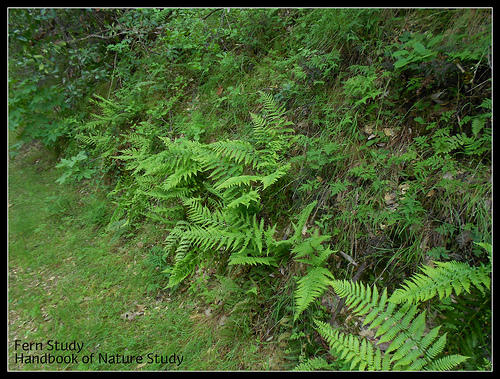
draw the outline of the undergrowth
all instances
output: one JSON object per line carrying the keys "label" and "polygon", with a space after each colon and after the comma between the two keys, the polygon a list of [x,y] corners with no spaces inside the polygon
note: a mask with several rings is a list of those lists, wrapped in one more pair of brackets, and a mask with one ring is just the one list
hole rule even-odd
{"label": "undergrowth", "polygon": [[[144,223],[155,225],[164,235],[151,241],[149,264],[160,272],[166,289],[173,294],[188,290],[203,299],[219,317],[224,316],[227,335],[256,337],[263,341],[278,339],[288,353],[289,367],[343,369],[489,369],[491,314],[487,278],[490,262],[492,186],[491,9],[217,9],[10,10],[9,126],[24,141],[39,139],[60,161],[60,184],[91,181],[107,191],[112,210],[104,228],[116,239],[132,240]],[[353,327],[355,317],[390,317],[369,342],[370,329]],[[450,282],[440,270],[482,272],[479,282],[460,279]],[[431,286],[430,277],[437,289],[408,297],[403,305],[395,305],[402,289]],[[374,340],[392,343],[385,351],[370,347]],[[405,333],[393,327],[393,334],[385,334],[392,323],[408,325]],[[452,330],[467,330],[467,341],[459,342]],[[67,31],[64,39],[54,32],[54,24]],[[348,285],[360,267],[358,282]],[[468,299],[458,299],[463,291],[471,293]],[[14,157],[23,143],[10,150]]]}

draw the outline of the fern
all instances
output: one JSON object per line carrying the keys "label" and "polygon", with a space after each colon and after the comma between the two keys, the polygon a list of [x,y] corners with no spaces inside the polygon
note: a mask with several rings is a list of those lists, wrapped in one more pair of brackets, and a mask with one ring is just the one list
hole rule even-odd
{"label": "fern", "polygon": [[330,240],[331,236],[319,236],[317,229],[313,236],[296,245],[292,251],[295,255],[295,261],[312,265],[304,276],[297,281],[298,286],[295,292],[295,300],[297,306],[295,311],[294,320],[297,320],[301,313],[310,306],[312,302],[321,296],[333,278],[333,276],[330,271],[322,266],[326,260],[333,252],[328,248],[324,248],[321,244],[326,241]]}
{"label": "fern", "polygon": [[[162,138],[164,150],[151,154],[151,139],[135,135],[118,158],[124,162],[132,180],[128,181],[128,191],[124,192],[120,201],[127,209],[117,209],[115,220],[125,217],[130,225],[133,217],[148,216],[169,225],[175,224],[165,241],[165,259],[173,258],[168,287],[172,287],[192,274],[197,264],[224,255],[230,265],[277,265],[277,257],[291,248],[295,240],[299,240],[300,230],[288,241],[275,241],[274,234],[276,227],[272,225],[266,226],[263,219],[259,217],[263,193],[288,173],[292,165],[284,163],[284,155],[294,142],[291,129],[287,128],[291,123],[284,118],[284,106],[279,107],[270,95],[261,93],[264,115],[252,115],[253,133],[249,141],[219,141],[207,144],[182,138],[175,140]],[[105,101],[101,123],[108,122],[107,116],[113,117],[115,109]],[[174,215],[175,219],[169,219],[169,215]],[[304,226],[301,219],[300,231]],[[115,189],[116,195],[122,190]],[[121,189],[127,184],[121,183]],[[177,213],[170,211],[177,208]]]}
{"label": "fern", "polygon": [[346,304],[357,316],[366,316],[363,322],[363,326],[369,324],[369,329],[377,329],[375,338],[379,337],[377,344],[392,341],[384,354],[377,346],[364,339],[360,341],[359,337],[352,335],[347,335],[325,323],[317,322],[319,332],[329,343],[333,353],[345,362],[351,364],[351,370],[420,370],[424,369],[437,370],[446,370],[459,364],[468,358],[459,355],[449,356],[447,360],[435,359],[442,351],[446,343],[446,333],[438,338],[440,327],[435,327],[425,334],[425,311],[420,312],[417,306],[407,303],[399,306],[386,300],[386,290],[380,299],[377,290],[373,290],[358,282],[354,283],[347,281],[332,280],[332,286],[339,295],[346,298]]}
{"label": "fern", "polygon": [[328,369],[330,367],[329,366],[328,362],[324,359],[320,357],[316,357],[312,359],[311,359],[296,366],[293,370],[294,371],[311,371],[324,369]]}
{"label": "fern", "polygon": [[[396,290],[389,298],[386,289],[380,293],[376,286],[372,288],[362,283],[333,279],[327,280],[338,295],[344,298],[346,306],[363,321],[363,326],[368,325],[368,329],[376,330],[377,345],[352,334],[345,334],[341,330],[321,321],[315,320],[317,330],[330,345],[331,353],[350,366],[350,370],[449,370],[466,361],[468,357],[457,354],[441,356],[446,347],[447,333],[440,334],[441,325],[428,330],[426,326],[426,311],[419,308],[420,303],[438,295],[440,299],[455,292],[457,296],[464,291],[469,292],[471,284],[482,291],[490,288],[489,267],[474,268],[459,262],[436,263],[438,268],[423,267],[424,274],[417,274],[406,280],[401,289]],[[391,342],[384,353],[376,346],[384,342]]]}
{"label": "fern", "polygon": [[261,93],[261,98],[266,116],[264,117],[257,114],[251,113],[253,128],[253,141],[257,149],[260,156],[260,162],[257,167],[264,170],[268,174],[278,169],[282,154],[289,149],[295,140],[289,137],[295,130],[285,127],[293,124],[289,121],[285,121],[284,117],[284,106],[278,107],[271,94]]}
{"label": "fern", "polygon": [[437,295],[441,299],[450,295],[454,291],[457,296],[464,290],[469,293],[471,284],[475,286],[482,292],[490,287],[489,267],[472,267],[465,263],[453,261],[451,262],[433,262],[438,267],[424,266],[421,268],[424,274],[415,274],[411,279],[406,281],[402,289],[398,289],[391,297],[390,302],[399,303],[406,301],[413,303],[425,301]]}
{"label": "fern", "polygon": [[325,338],[331,348],[331,352],[338,356],[342,360],[347,363],[351,363],[350,371],[357,369],[362,370],[382,370],[386,371],[390,369],[390,355],[382,355],[381,350],[376,348],[365,340],[360,342],[358,338],[352,335],[347,335],[339,331],[334,329],[327,323],[315,320],[316,328],[323,338]]}
{"label": "fern", "polygon": [[294,317],[294,321],[296,321],[302,312],[309,307],[310,304],[316,299],[321,296],[328,285],[329,281],[333,276],[326,268],[320,267],[314,267],[309,270],[305,276],[298,280],[298,287],[295,293],[295,299],[297,306]]}
{"label": "fern", "polygon": [[[232,141],[228,140],[226,141],[222,141],[214,142],[207,147],[214,152],[215,152],[217,156],[225,158],[234,162],[238,164],[242,163],[255,169],[259,161],[259,156],[256,150],[252,144],[246,141]],[[213,163],[213,160],[211,158],[205,163],[209,164]]]}
{"label": "fern", "polygon": [[292,238],[291,239],[292,241],[296,241],[300,238],[303,231],[306,226],[307,221],[312,211],[317,204],[317,201],[313,201],[313,202],[306,206],[301,212],[299,216],[298,223],[297,225],[296,225],[292,223],[294,230],[294,234]]}

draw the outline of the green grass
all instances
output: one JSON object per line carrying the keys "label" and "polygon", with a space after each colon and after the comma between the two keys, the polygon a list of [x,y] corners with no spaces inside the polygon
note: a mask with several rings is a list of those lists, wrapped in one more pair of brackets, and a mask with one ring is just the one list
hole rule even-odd
{"label": "green grass", "polygon": [[[160,290],[164,286],[158,274],[147,265],[147,248],[140,242],[140,234],[149,235],[159,232],[144,229],[136,238],[118,239],[106,232],[103,223],[107,213],[106,197],[93,189],[89,183],[76,186],[59,186],[53,182],[61,175],[51,162],[49,155],[35,146],[23,149],[9,164],[8,342],[9,370],[225,370],[280,369],[280,361],[276,348],[272,343],[262,342],[252,336],[242,339],[221,338],[218,327],[221,315],[205,316],[206,306],[194,297],[180,293],[171,295]],[[63,343],[75,342],[84,346],[80,352],[74,352],[77,363],[38,363],[16,362],[16,355],[33,356],[49,353],[53,356],[71,356],[72,352],[48,350],[55,341]],[[105,355],[118,357],[142,356],[142,360],[127,363],[104,361]],[[176,363],[154,362],[155,354],[164,359],[175,356]],[[125,312],[141,312],[130,321],[121,317]],[[25,351],[19,346],[23,342],[42,349]],[[15,340],[20,340],[15,350]]]}

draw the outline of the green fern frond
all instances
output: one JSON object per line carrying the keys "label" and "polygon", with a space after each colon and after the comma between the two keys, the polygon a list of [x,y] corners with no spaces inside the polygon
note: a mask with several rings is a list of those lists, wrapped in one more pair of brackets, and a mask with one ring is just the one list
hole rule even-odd
{"label": "green fern frond", "polygon": [[[399,370],[414,370],[435,367],[436,358],[443,350],[446,343],[446,334],[439,337],[439,327],[433,328],[426,334],[426,311],[420,311],[418,305],[408,301],[399,305],[394,302],[388,300],[386,291],[379,297],[376,287],[371,288],[360,282],[352,282],[344,280],[330,280],[330,284],[339,296],[345,298],[345,303],[357,316],[365,316],[363,326],[368,325],[368,329],[376,329],[375,338],[379,338],[377,344],[391,342],[384,355],[390,361],[390,369]],[[356,353],[360,345],[347,339],[347,336],[338,333],[334,334],[330,333],[331,345],[341,359],[351,363],[352,368],[361,363],[351,355]],[[364,362],[360,367],[376,367],[368,362]]]}
{"label": "green fern frond", "polygon": [[274,257],[260,257],[246,256],[242,254],[234,254],[230,256],[228,264],[230,265],[234,265],[238,264],[243,265],[257,265],[278,266]]}
{"label": "green fern frond", "polygon": [[[321,244],[330,240],[331,236],[327,235],[319,236],[318,230],[316,230],[314,235],[306,239],[302,242],[298,244],[292,249],[292,253],[294,253],[294,257],[295,261],[303,263],[310,264],[317,266],[324,262],[333,251],[324,248]],[[322,252],[318,258],[315,253],[317,251]]]}
{"label": "green fern frond", "polygon": [[243,175],[241,176],[231,177],[222,183],[216,186],[216,189],[220,190],[221,189],[228,188],[234,186],[248,185],[252,182],[260,181],[261,177],[260,176],[250,175]]}
{"label": "green fern frond", "polygon": [[272,119],[276,119],[280,118],[284,115],[285,109],[284,105],[278,107],[272,94],[264,92],[260,92],[264,110],[268,117]]}
{"label": "green fern frond", "polygon": [[445,371],[452,370],[453,368],[466,361],[469,357],[464,356],[456,354],[452,355],[449,355],[436,360],[429,365],[426,369],[430,371]]}
{"label": "green fern frond", "polygon": [[364,339],[361,341],[355,336],[351,334],[347,335],[336,329],[327,323],[315,320],[316,328],[323,338],[325,338],[331,349],[331,353],[337,356],[343,361],[351,364],[350,370],[381,370],[386,371],[391,368],[390,355],[382,355],[380,349],[375,348]]}
{"label": "green fern frond", "polygon": [[297,225],[296,225],[292,223],[294,230],[294,234],[291,238],[292,241],[296,241],[300,238],[305,225],[309,217],[309,216],[316,205],[318,201],[314,201],[308,205],[303,209],[299,215],[299,219],[298,220]]}
{"label": "green fern frond", "polygon": [[[235,141],[228,140],[222,141],[215,142],[209,145],[208,148],[215,152],[220,157],[224,157],[238,164],[243,163],[248,166],[255,168],[260,160],[259,156],[254,147],[250,142],[246,141]],[[214,159],[210,159],[211,162]]]}
{"label": "green fern frond", "polygon": [[400,303],[407,301],[414,303],[423,302],[437,295],[441,299],[448,296],[454,291],[457,296],[464,290],[469,293],[471,284],[483,291],[490,288],[491,280],[489,276],[489,269],[486,267],[472,267],[465,263],[454,261],[448,262],[433,262],[438,267],[424,266],[420,267],[424,274],[415,274],[410,279],[405,281],[401,289],[396,290],[390,299],[391,302]]}
{"label": "green fern frond", "polygon": [[197,254],[195,250],[191,250],[180,260],[176,262],[175,266],[173,268],[163,271],[170,273],[169,281],[166,288],[171,288],[180,283],[194,271],[198,262],[197,258]]}
{"label": "green fern frond", "polygon": [[239,205],[243,205],[248,208],[252,203],[259,204],[260,202],[260,194],[256,191],[249,191],[248,193],[244,193],[239,197],[233,200],[227,204],[227,208],[233,208],[238,206]]}
{"label": "green fern frond", "polygon": [[266,176],[261,177],[260,181],[261,180],[263,184],[263,188],[265,191],[265,189],[273,184],[279,179],[285,175],[290,170],[291,166],[290,164],[286,164],[275,172],[270,174]]}
{"label": "green fern frond", "polygon": [[[358,282],[353,282],[345,280],[335,280],[330,283],[338,296],[346,299],[346,305],[353,309],[355,314],[364,314],[368,313],[369,309],[380,312],[385,305],[387,295],[385,291],[382,297],[379,299],[378,291],[375,286],[373,292],[370,288]],[[376,317],[376,313],[372,311],[372,312],[368,314],[365,322],[375,322]]]}
{"label": "green fern frond", "polygon": [[297,306],[293,320],[297,320],[300,314],[315,300],[321,296],[329,284],[331,279],[333,279],[333,275],[326,268],[320,267],[312,267],[307,273],[307,274],[298,281],[298,287],[295,292],[295,301]]}
{"label": "green fern frond", "polygon": [[315,357],[315,358],[308,360],[305,362],[301,363],[295,367],[292,371],[313,371],[326,369],[330,368],[328,362],[324,359],[320,357]]}

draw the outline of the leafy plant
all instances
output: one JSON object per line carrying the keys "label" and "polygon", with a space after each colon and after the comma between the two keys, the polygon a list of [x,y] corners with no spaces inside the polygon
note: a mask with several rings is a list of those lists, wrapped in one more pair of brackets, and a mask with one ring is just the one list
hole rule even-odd
{"label": "leafy plant", "polygon": [[[457,354],[438,357],[446,345],[446,333],[439,336],[440,326],[426,331],[426,311],[420,311],[418,305],[436,295],[441,299],[448,296],[454,291],[458,296],[463,290],[470,291],[471,284],[481,290],[490,289],[489,268],[476,269],[457,262],[440,263],[438,269],[424,268],[424,274],[418,274],[405,281],[402,289],[398,289],[389,297],[385,288],[381,294],[376,286],[372,288],[359,282],[354,283],[346,280],[331,280],[330,284],[339,296],[345,298],[345,303],[357,317],[362,316],[362,325],[369,325],[368,329],[376,329],[375,338],[379,337],[376,345],[386,342],[391,342],[384,353],[374,344],[351,334],[346,334],[324,322],[316,320],[317,330],[328,343],[333,354],[346,363],[350,364],[350,370],[422,370],[450,370],[469,358]],[[318,367],[317,363],[309,365],[304,364],[299,368],[304,369]]]}
{"label": "leafy plant", "polygon": [[[296,309],[294,313],[294,320],[297,320],[302,312],[309,307],[312,302],[322,295],[333,277],[332,273],[328,269],[324,267],[326,261],[333,251],[328,248],[324,248],[322,243],[330,240],[331,236],[319,236],[319,230],[315,229],[314,234],[310,237],[296,243],[296,245],[292,250],[295,261],[309,265],[307,272],[297,282],[298,286],[295,292]],[[313,202],[304,208],[299,219],[298,225],[294,225],[295,233],[291,240],[295,240],[305,233],[307,220],[317,202]]]}
{"label": "leafy plant", "polygon": [[[291,129],[285,128],[290,123],[283,120],[283,108],[278,107],[271,96],[262,93],[264,116],[252,114],[253,134],[249,142],[234,140],[221,141],[208,144],[182,139],[174,141],[164,138],[165,150],[156,154],[150,155],[147,140],[137,140],[136,148],[123,150],[120,160],[128,161],[127,168],[135,179],[135,189],[131,202],[127,207],[127,215],[139,214],[148,215],[158,221],[169,222],[166,218],[171,204],[181,202],[185,216],[178,221],[166,239],[165,254],[173,256],[175,264],[170,270],[169,287],[175,286],[193,272],[195,266],[220,254],[229,253],[228,265],[276,265],[277,256],[291,242],[274,240],[275,226],[265,226],[263,218],[258,217],[262,194],[288,172],[290,165],[282,163],[284,154],[293,142],[290,135]],[[115,213],[115,218],[122,214],[123,208]]]}
{"label": "leafy plant", "polygon": [[438,35],[432,38],[426,43],[427,47],[422,43],[428,37],[428,33],[423,35],[412,35],[411,38],[407,36],[407,41],[403,44],[402,49],[395,52],[391,55],[398,60],[394,64],[394,68],[400,68],[410,64],[414,65],[423,61],[429,60],[437,55],[437,52],[430,49],[431,48],[442,40],[443,35]]}
{"label": "leafy plant", "polygon": [[454,262],[435,262],[436,268],[429,266],[422,266],[423,274],[415,274],[402,285],[403,288],[395,291],[391,298],[391,302],[400,303],[404,302],[417,303],[425,301],[437,295],[441,299],[445,297],[449,297],[453,290],[458,297],[463,290],[470,292],[471,284],[483,292],[490,287],[490,281],[489,274],[492,269],[485,266],[474,268],[465,263],[453,261]]}
{"label": "leafy plant", "polygon": [[[383,87],[382,87],[374,66],[363,66],[353,65],[348,68],[356,74],[345,81],[343,91],[351,100],[354,106],[357,107],[363,104],[367,104],[368,99],[374,100],[378,96],[382,95],[384,91]],[[385,72],[382,76],[388,76]]]}
{"label": "leafy plant", "polygon": [[71,157],[71,159],[61,159],[60,163],[55,166],[58,168],[62,168],[66,170],[61,177],[56,180],[57,183],[62,184],[68,181],[79,181],[85,178],[89,179],[94,174],[96,170],[86,167],[84,163],[88,158],[83,149],[75,156]]}
{"label": "leafy plant", "polygon": [[[162,284],[173,288],[186,282],[218,311],[230,312],[231,331],[266,340],[275,332],[293,364],[322,350],[313,334],[314,317],[320,319],[328,309],[325,293],[335,278],[349,277],[350,264],[365,260],[378,286],[387,286],[387,292],[403,280],[413,304],[386,302],[372,321],[383,313],[390,321],[404,324],[416,334],[410,338],[397,328],[396,333],[409,341],[367,363],[347,359],[351,352],[330,364],[317,357],[310,365],[333,369],[397,367],[429,367],[444,354],[472,357],[458,367],[466,369],[487,368],[490,351],[491,310],[487,287],[482,278],[489,255],[477,243],[491,239],[491,83],[491,9],[202,9],[9,9],[9,135],[21,137],[12,155],[14,164],[41,144],[29,144],[35,138],[59,156],[64,153],[59,184],[99,175],[103,184],[115,186],[108,198],[114,206],[97,208],[84,219],[68,219],[64,222],[88,222],[99,227],[108,223],[112,244],[120,244],[145,230],[156,230],[143,242],[158,247],[150,257]],[[376,357],[378,346],[354,348],[357,329],[346,321],[346,327],[330,337],[341,357],[344,344],[356,355]],[[428,316],[441,326],[435,338],[420,321]],[[352,290],[360,299],[376,289],[361,283]],[[421,354],[409,364],[395,354],[411,345],[406,355]],[[475,270],[440,265],[455,260],[474,266]],[[412,276],[420,263],[440,259],[432,267]],[[447,343],[442,352],[431,358],[426,351],[439,350],[445,331]],[[218,272],[214,282],[199,274],[206,269]],[[429,287],[425,277],[434,275],[443,284]],[[348,262],[334,251],[350,251]],[[106,210],[115,211],[109,222]],[[427,292],[409,294],[423,287]],[[477,282],[467,283],[467,274]]]}

